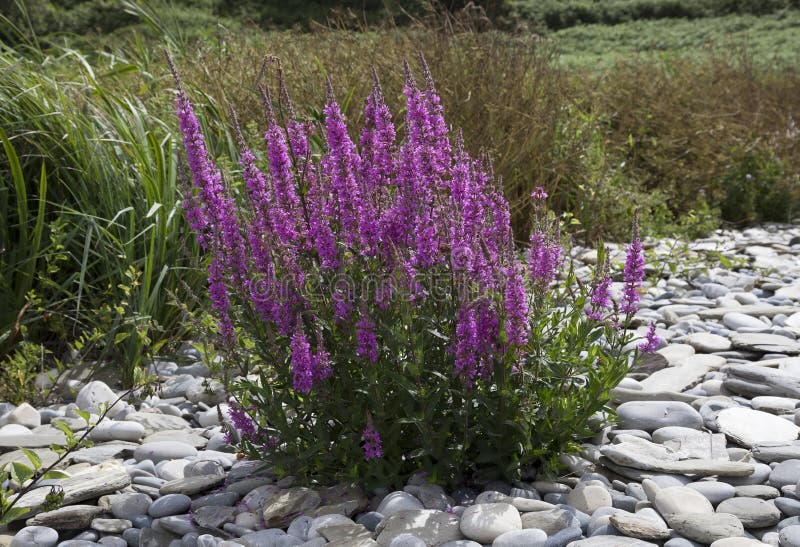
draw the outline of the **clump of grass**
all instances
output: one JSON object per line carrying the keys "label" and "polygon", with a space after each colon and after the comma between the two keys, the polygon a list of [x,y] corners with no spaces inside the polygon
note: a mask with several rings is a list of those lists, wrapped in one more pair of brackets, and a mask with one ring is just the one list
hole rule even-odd
{"label": "clump of grass", "polygon": [[193,244],[186,238],[178,181],[179,163],[171,130],[138,99],[122,89],[120,78],[137,68],[113,56],[90,57],[68,48],[22,52],[4,48],[0,53],[0,124],[3,128],[4,157],[0,157],[0,233],[6,243],[0,252],[0,300],[9,304],[0,311],[0,330],[5,354],[22,338],[49,341],[54,350],[64,350],[63,341],[91,332],[92,357],[119,361],[124,383],[130,384],[142,358],[180,330],[178,311],[167,305],[166,289],[177,289],[178,273],[192,280]]}

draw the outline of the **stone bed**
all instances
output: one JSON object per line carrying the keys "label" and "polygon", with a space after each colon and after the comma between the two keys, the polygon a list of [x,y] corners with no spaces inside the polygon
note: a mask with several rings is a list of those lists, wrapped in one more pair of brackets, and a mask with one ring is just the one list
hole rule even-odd
{"label": "stone bed", "polygon": [[[655,320],[666,345],[637,365],[613,392],[620,422],[599,432],[580,455],[561,456],[572,473],[565,478],[508,484],[499,482],[462,487],[450,492],[412,476],[403,491],[380,490],[367,493],[348,485],[309,489],[293,485],[291,477],[274,477],[252,462],[239,460],[221,432],[227,397],[193,348],[183,354],[197,361],[187,367],[161,361],[154,370],[164,381],[162,393],[135,406],[121,404],[90,435],[96,446],[74,452],[64,465],[71,478],[61,480],[66,506],[40,513],[47,489],[31,491],[19,504],[31,512],[0,536],[0,546],[240,546],[257,547],[322,546],[458,547],[617,546],[800,546],[800,410],[800,227],[768,226],[741,232],[725,231],[684,246],[668,240],[651,244],[658,260],[649,259],[647,267],[668,273],[647,291],[635,320],[640,329]],[[50,422],[58,417],[78,433],[85,425],[72,409],[96,411],[98,402],[116,400],[117,394],[103,382],[71,380],[79,392],[74,403],[39,408],[0,403],[0,465],[27,459],[16,447],[34,448],[46,466],[58,457],[46,447],[65,439]],[[586,249],[572,250],[578,273],[586,275],[597,253]],[[721,252],[736,269],[702,267]],[[623,248],[611,248],[612,259],[621,260]],[[669,261],[680,266],[673,275],[666,266]]]}

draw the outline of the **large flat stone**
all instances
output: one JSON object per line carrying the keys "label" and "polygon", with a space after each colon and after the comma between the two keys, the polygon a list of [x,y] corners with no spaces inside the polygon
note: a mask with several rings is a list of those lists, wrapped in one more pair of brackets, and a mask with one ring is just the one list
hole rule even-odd
{"label": "large flat stone", "polygon": [[[63,505],[68,505],[95,498],[115,492],[131,484],[131,479],[124,467],[119,462],[109,462],[92,467],[81,473],[70,478],[54,481],[54,484],[60,486],[64,493]],[[39,488],[31,491],[22,496],[16,505],[21,508],[27,508],[29,511],[18,518],[25,518],[39,512],[51,488]]]}
{"label": "large flat stone", "polygon": [[800,343],[785,336],[773,334],[761,333],[736,333],[731,338],[732,347],[766,353],[780,353],[790,355],[795,355],[800,353]]}
{"label": "large flat stone", "polygon": [[705,476],[750,476],[755,470],[753,465],[748,463],[727,461],[719,459],[703,459],[697,458],[680,460],[679,455],[668,448],[634,436],[624,436],[625,441],[615,444],[607,445],[600,448],[601,453],[618,465],[636,468],[641,470],[700,477]]}
{"label": "large flat stone", "polygon": [[726,313],[739,313],[756,317],[762,316],[773,317],[779,314],[790,315],[798,311],[798,308],[793,306],[775,306],[759,304],[745,305],[737,307],[726,307],[714,308],[698,311],[697,314],[701,319],[721,319]]}
{"label": "large flat stone", "polygon": [[759,444],[770,442],[789,442],[797,439],[800,428],[793,423],[774,415],[764,412],[742,407],[722,409],[717,416],[717,423],[720,432],[739,444],[747,448],[751,448]]}

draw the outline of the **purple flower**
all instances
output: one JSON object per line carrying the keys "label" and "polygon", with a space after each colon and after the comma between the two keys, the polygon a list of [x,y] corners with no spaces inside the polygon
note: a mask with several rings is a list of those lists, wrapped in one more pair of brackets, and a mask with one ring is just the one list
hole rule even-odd
{"label": "purple flower", "polygon": [[242,439],[252,441],[256,438],[258,431],[257,427],[250,416],[238,403],[234,402],[228,406],[228,414],[231,420],[233,426],[241,435]]}
{"label": "purple flower", "polygon": [[366,313],[362,313],[362,316],[356,324],[357,334],[357,355],[374,363],[378,360],[379,352],[377,340],[375,332],[375,324]]}
{"label": "purple flower", "polygon": [[535,201],[542,201],[548,198],[549,195],[547,194],[542,186],[537,186],[532,193],[531,196]]}
{"label": "purple flower", "polygon": [[506,279],[505,292],[505,300],[506,328],[508,343],[513,346],[521,346],[526,344],[528,340],[528,312],[527,299],[525,289],[523,282],[522,269],[518,262],[505,268]]}
{"label": "purple flower", "polygon": [[306,394],[310,392],[313,386],[315,365],[311,354],[310,347],[303,326],[302,320],[298,319],[295,332],[291,339],[291,359],[293,378],[293,386],[295,390],[300,393]]}
{"label": "purple flower", "polygon": [[626,262],[624,268],[624,279],[625,285],[620,304],[620,310],[626,314],[635,313],[638,309],[639,296],[638,291],[644,277],[644,261],[641,242],[639,238],[639,234],[638,215],[634,215],[632,234],[632,241],[628,244],[627,249]]}
{"label": "purple flower", "polygon": [[607,260],[604,264],[600,264],[595,272],[595,277],[590,295],[590,307],[586,310],[587,316],[591,319],[599,321],[603,320],[605,313],[612,305],[612,301],[610,289],[612,279],[608,273],[610,269],[610,265]]}
{"label": "purple flower", "polygon": [[661,339],[656,335],[656,324],[651,321],[643,342],[638,345],[639,351],[643,353],[654,353],[658,348],[661,343]]}
{"label": "purple flower", "polygon": [[380,435],[374,428],[370,419],[367,426],[364,430],[361,438],[364,443],[363,448],[365,461],[383,457],[382,443]]}
{"label": "purple flower", "polygon": [[556,242],[553,235],[540,230],[535,230],[531,235],[528,261],[529,273],[535,288],[541,292],[545,292],[556,277],[557,272],[561,264],[562,247]]}
{"label": "purple flower", "polygon": [[330,81],[326,80],[328,96],[328,101],[324,110],[328,152],[323,156],[322,163],[323,172],[330,180],[330,190],[333,196],[336,209],[337,218],[340,224],[343,237],[349,246],[353,246],[359,235],[359,213],[364,210],[360,203],[362,198],[357,181],[357,173],[360,167],[360,159],[356,151],[355,145],[349,137],[343,115],[339,106],[334,97]]}
{"label": "purple flower", "polygon": [[321,332],[318,330],[317,337],[317,343],[316,352],[314,355],[314,369],[313,373],[316,380],[323,380],[333,376],[333,370],[330,361],[330,356],[324,346]]}
{"label": "purple flower", "polygon": [[457,376],[461,378],[464,383],[467,387],[472,387],[477,373],[477,349],[479,345],[477,323],[474,309],[471,307],[463,307],[458,310],[456,318],[456,330],[455,353],[454,371]]}

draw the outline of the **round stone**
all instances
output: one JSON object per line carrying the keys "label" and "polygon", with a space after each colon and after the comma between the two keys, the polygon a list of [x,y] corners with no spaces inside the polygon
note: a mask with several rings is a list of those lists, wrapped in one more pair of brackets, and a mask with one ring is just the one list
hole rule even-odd
{"label": "round stone", "polygon": [[525,529],[521,530],[513,530],[500,535],[492,542],[492,547],[545,547],[547,544],[548,536],[544,531],[537,529]]}
{"label": "round stone", "polygon": [[775,505],[780,511],[783,514],[790,517],[795,516],[800,516],[800,500],[787,497],[778,497],[774,499]]}
{"label": "round stone", "polygon": [[196,456],[198,452],[194,447],[184,443],[169,441],[160,441],[143,444],[136,448],[133,454],[135,461],[150,460],[156,463],[165,460],[172,460]]}
{"label": "round stone", "polygon": [[140,493],[125,493],[113,497],[111,503],[111,512],[116,518],[129,520],[139,515],[146,515],[151,504],[152,500],[148,495]]}
{"label": "round stone", "polygon": [[779,489],[784,486],[797,484],[797,483],[800,478],[800,459],[791,459],[778,463],[772,470],[769,477],[769,485]]}
{"label": "round stone", "polygon": [[654,505],[661,515],[672,525],[670,518],[673,515],[678,515],[695,513],[700,514],[710,514],[715,511],[708,499],[697,491],[687,487],[681,486],[672,486],[674,487],[663,488],[655,494]]}
{"label": "round stone", "polygon": [[424,507],[421,501],[411,494],[401,491],[395,491],[383,498],[376,511],[385,517],[389,517],[400,511],[409,510],[414,510],[423,509]]}
{"label": "round stone", "polygon": [[687,484],[686,486],[700,493],[708,499],[714,506],[727,499],[734,497],[736,494],[736,489],[731,485],[726,483],[715,481],[699,481],[697,482]]}
{"label": "round stone", "polygon": [[728,351],[731,347],[731,343],[729,339],[719,335],[701,332],[689,334],[685,339],[684,342],[695,348],[696,351],[703,353],[710,353]]}
{"label": "round stone", "polygon": [[94,518],[90,526],[95,530],[106,533],[121,533],[132,527],[132,521],[125,519]]}
{"label": "round stone", "polygon": [[191,498],[183,494],[169,494],[159,498],[152,503],[148,510],[149,517],[158,518],[185,513],[188,511],[191,505]]}
{"label": "round stone", "polygon": [[597,481],[591,481],[587,483],[580,483],[567,495],[567,504],[575,508],[588,514],[592,514],[597,509],[601,507],[611,507],[613,504],[613,500],[606,487]]}
{"label": "round stone", "polygon": [[484,544],[493,542],[497,537],[506,532],[523,529],[519,511],[512,505],[508,503],[488,503],[472,505],[466,508],[461,518],[460,527],[462,534],[468,538]]}
{"label": "round stone", "polygon": [[734,515],[739,518],[745,528],[761,528],[771,526],[777,524],[781,518],[781,513],[774,505],[764,500],[756,498],[735,497],[724,501],[719,504],[717,508],[717,513],[728,513]]}
{"label": "round stone", "polygon": [[103,420],[89,434],[89,438],[95,441],[124,441],[137,442],[145,436],[145,427],[139,423],[127,421],[121,421]]}
{"label": "round stone", "polygon": [[671,401],[628,401],[618,407],[617,414],[620,428],[627,429],[639,429],[651,432],[662,427],[673,426],[689,427],[695,429],[702,429],[703,421],[699,413],[687,403]]}
{"label": "round stone", "polygon": [[706,514],[689,513],[672,516],[669,520],[670,526],[679,534],[689,539],[705,544],[709,544],[719,539],[740,536],[744,535],[744,528],[741,521],[735,516],[727,513],[710,513]]}
{"label": "round stone", "polygon": [[800,547],[800,525],[790,525],[792,526],[787,526],[780,530],[779,537],[780,545],[784,547]]}
{"label": "round stone", "polygon": [[[107,385],[101,381],[93,381],[86,384],[78,393],[76,397],[76,404],[80,410],[97,413],[106,405],[112,405],[118,398],[115,392]],[[113,418],[121,409],[121,405],[117,404],[109,409],[108,416]]]}
{"label": "round stone", "polygon": [[44,526],[27,526],[17,532],[10,543],[10,547],[52,547],[58,543],[58,532],[51,528]]}
{"label": "round stone", "polygon": [[14,424],[23,426],[27,428],[34,428],[41,425],[41,415],[34,407],[27,403],[22,403],[17,407],[5,416],[5,424]]}

